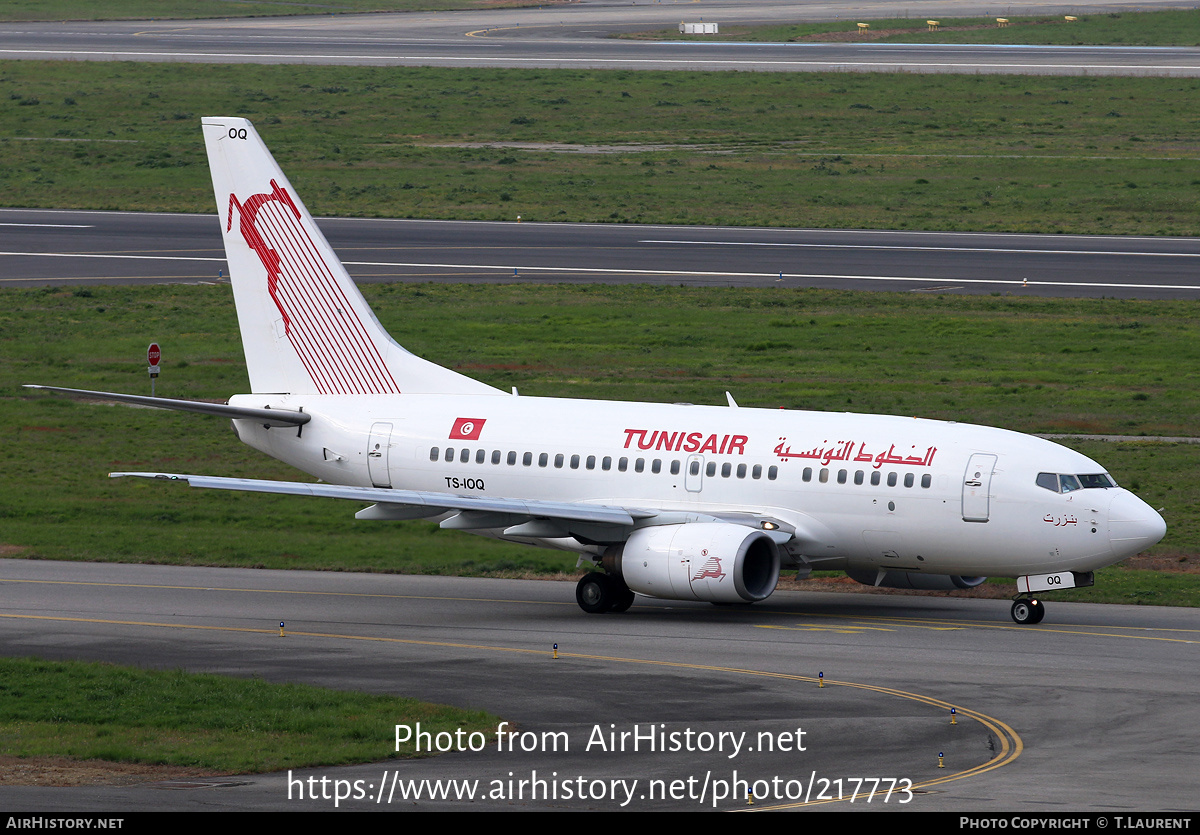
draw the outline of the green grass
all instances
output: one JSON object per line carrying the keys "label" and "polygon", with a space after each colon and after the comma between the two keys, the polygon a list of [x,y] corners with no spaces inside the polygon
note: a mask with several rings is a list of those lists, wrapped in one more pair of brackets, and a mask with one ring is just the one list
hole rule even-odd
{"label": "green grass", "polygon": [[[984,423],[1029,432],[1074,431],[1198,436],[1200,347],[1195,339],[1200,307],[1190,301],[1062,300],[1000,296],[970,297],[773,289],[676,288],[656,286],[394,285],[363,288],[383,323],[408,349],[504,389],[517,385],[521,394],[719,404],[730,389],[741,405],[902,414]],[[370,523],[353,520],[356,503],[187,489],[181,485],[105,478],[111,470],[153,470],[281,479],[303,476],[237,443],[224,420],[76,401],[20,389],[27,382],[148,394],[143,351],[151,338],[162,342],[165,357],[160,396],[221,399],[247,388],[229,287],[83,287],[74,291],[4,290],[0,294],[0,430],[6,439],[0,458],[6,477],[0,484],[1,540],[19,555],[57,559],[490,575],[572,572],[575,557],[441,530],[428,522]],[[1156,507],[1165,506],[1169,534],[1152,552],[1163,556],[1200,554],[1200,445],[1142,443],[1102,444],[1070,441]]]}
{"label": "green grass", "polygon": [[105,20],[158,20],[263,16],[318,15],[377,12],[404,12],[494,8],[498,5],[513,6],[532,6],[553,4],[557,0],[512,0],[499,4],[491,0],[329,0],[325,2],[308,2],[304,0],[6,0],[0,7],[0,21]]}
{"label": "green grass", "polygon": [[[534,71],[327,67],[206,67],[204,73],[173,65],[0,62],[0,201],[9,206],[212,212],[211,190],[198,122],[202,115],[244,115],[253,120],[312,211],[321,214],[440,218],[731,224],[738,225],[1189,235],[1200,234],[1200,216],[1193,210],[1200,174],[1194,139],[1200,131],[1200,79]],[[516,142],[619,146],[623,153],[560,153],[502,146]]]}
{"label": "green grass", "polygon": [[[818,42],[835,40],[847,42],[1013,44],[1040,45],[1097,45],[1200,46],[1200,12],[1193,10],[1166,10],[1140,13],[1123,12],[1076,14],[1076,21],[1067,21],[1063,15],[1015,16],[1001,14],[988,17],[960,18],[938,17],[939,31],[929,31],[925,17],[877,19],[847,17],[836,21],[818,21],[757,27],[722,24],[720,35],[681,35],[675,28],[619,36],[628,38],[661,40],[779,42]],[[857,29],[858,22],[868,22],[871,28],[864,34]],[[1002,29],[997,22],[998,16],[1005,16],[1010,24]]]}
{"label": "green grass", "polygon": [[310,766],[372,762],[415,755],[412,742],[396,750],[394,725],[421,723],[421,731],[490,731],[498,721],[486,713],[439,706],[404,698],[337,691],[297,684],[278,684],[177,671],[152,671],[107,664],[0,658],[0,751],[21,758],[44,756],[177,766],[227,773],[258,773]]}
{"label": "green grass", "polygon": [[[1133,569],[1122,566],[1116,566],[1097,571],[1093,587],[1056,592],[1046,599],[1076,602],[1165,606],[1200,607],[1200,574],[1194,572],[1180,573],[1166,571]],[[1014,597],[1016,593],[1015,583],[1010,582]]]}

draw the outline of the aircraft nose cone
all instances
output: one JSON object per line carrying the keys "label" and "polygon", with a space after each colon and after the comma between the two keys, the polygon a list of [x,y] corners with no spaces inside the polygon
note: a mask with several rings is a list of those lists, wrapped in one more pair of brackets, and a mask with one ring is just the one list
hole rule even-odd
{"label": "aircraft nose cone", "polygon": [[1159,513],[1133,494],[1123,490],[1114,497],[1110,507],[1109,518],[1109,539],[1114,555],[1122,559],[1132,556],[1150,547],[1160,541],[1166,532],[1166,525]]}

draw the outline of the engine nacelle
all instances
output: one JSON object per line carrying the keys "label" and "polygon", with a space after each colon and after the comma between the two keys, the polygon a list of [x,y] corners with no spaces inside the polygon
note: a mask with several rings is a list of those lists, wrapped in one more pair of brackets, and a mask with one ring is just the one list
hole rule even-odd
{"label": "engine nacelle", "polygon": [[885,571],[881,580],[878,576],[878,572],[860,569],[850,569],[845,572],[850,578],[864,585],[893,588],[908,589],[949,591],[972,588],[984,582],[987,577],[966,577],[954,575],[923,574],[917,572]]}
{"label": "engine nacelle", "polygon": [[729,603],[753,602],[764,599],[774,591],[779,577],[780,559],[778,546],[765,532],[746,526],[728,523],[688,523],[645,528],[635,531],[625,543],[616,568],[632,591],[660,598],[698,600]]}

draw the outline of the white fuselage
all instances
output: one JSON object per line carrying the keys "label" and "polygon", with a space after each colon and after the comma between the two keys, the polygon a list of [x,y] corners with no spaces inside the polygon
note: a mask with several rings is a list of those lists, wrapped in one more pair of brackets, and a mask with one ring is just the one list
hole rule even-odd
{"label": "white fuselage", "polygon": [[1162,518],[1132,494],[1116,486],[1058,492],[1037,485],[1038,473],[1103,475],[1103,468],[1081,454],[1037,437],[975,425],[892,416],[558,399],[501,395],[403,395],[359,397],[332,395],[238,395],[230,404],[302,410],[313,418],[304,428],[266,428],[247,420],[234,421],[241,440],[329,483],[482,496],[612,505],[719,518],[769,518],[795,534],[786,551],[796,564],[831,569],[906,571],[930,574],[1016,576],[1056,571],[1092,571],[1130,556],[1162,536]]}

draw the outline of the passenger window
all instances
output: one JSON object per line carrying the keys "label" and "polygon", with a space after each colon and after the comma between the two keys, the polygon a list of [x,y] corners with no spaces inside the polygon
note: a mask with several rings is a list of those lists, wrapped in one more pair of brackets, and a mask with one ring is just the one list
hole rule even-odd
{"label": "passenger window", "polygon": [[459,459],[461,463],[468,463],[470,460],[470,450],[466,448],[463,448],[460,453],[460,457]]}
{"label": "passenger window", "polygon": [[596,457],[593,455],[589,455],[586,460],[586,469],[591,470],[595,470],[596,461]]}
{"label": "passenger window", "polygon": [[548,453],[544,453],[539,454],[538,463],[539,467],[543,468],[548,466],[549,460]]}
{"label": "passenger window", "polygon": [[891,487],[895,487],[897,483],[897,472],[889,472],[887,476],[887,486]]}
{"label": "passenger window", "polygon": [[527,467],[532,465],[532,452],[525,452],[522,457],[522,461],[523,465]]}
{"label": "passenger window", "polygon": [[876,470],[871,473],[870,484],[873,486],[878,486],[881,480],[881,476],[880,472]]}
{"label": "passenger window", "polygon": [[517,462],[517,453],[514,451],[509,451],[507,457],[507,464],[510,466],[515,466]]}
{"label": "passenger window", "polygon": [[651,465],[651,469],[652,473],[657,474],[661,472],[662,464],[661,459],[654,459]]}
{"label": "passenger window", "polygon": [[491,458],[491,463],[494,465],[498,465],[501,463],[502,455],[501,451],[497,450],[493,450]]}
{"label": "passenger window", "polygon": [[432,447],[430,453],[430,460],[436,462],[439,458],[439,453],[440,451],[438,447]]}
{"label": "passenger window", "polygon": [[711,478],[715,476],[716,472],[716,463],[711,461],[707,463],[706,470],[706,475]]}
{"label": "passenger window", "polygon": [[698,460],[692,460],[689,465],[689,470],[690,474],[694,476],[699,474],[700,470],[700,465]]}
{"label": "passenger window", "polygon": [[602,460],[602,470],[607,471],[611,470],[612,462],[611,456],[605,456]]}
{"label": "passenger window", "polygon": [[621,457],[618,462],[618,471],[622,472],[626,472],[628,467],[628,459],[625,457]]}
{"label": "passenger window", "polygon": [[486,453],[484,449],[479,449],[476,453],[476,463],[481,464],[485,463]]}
{"label": "passenger window", "polygon": [[862,485],[864,482],[865,473],[861,469],[855,472],[854,480],[854,484],[858,485]]}
{"label": "passenger window", "polygon": [[813,471],[811,467],[807,467],[803,470],[802,477],[802,481],[806,482],[810,482],[812,478]]}
{"label": "passenger window", "polygon": [[570,469],[578,469],[580,464],[580,456],[577,454],[572,454],[570,461]]}
{"label": "passenger window", "polygon": [[445,453],[444,460],[447,462],[454,462],[454,448],[446,448]]}
{"label": "passenger window", "polygon": [[829,468],[821,468],[819,475],[819,481],[823,484],[828,482],[829,476]]}
{"label": "passenger window", "polygon": [[778,473],[778,467],[773,465],[768,470],[768,480],[776,480]]}
{"label": "passenger window", "polygon": [[635,462],[635,472],[640,473],[644,472],[644,459],[638,458]]}
{"label": "passenger window", "polygon": [[760,479],[762,474],[762,466],[757,464],[752,467],[752,479]]}
{"label": "passenger window", "polygon": [[563,454],[556,454],[554,461],[554,468],[562,468],[564,464],[565,459]]}
{"label": "passenger window", "polygon": [[910,472],[905,474],[904,481],[904,485],[906,488],[910,488],[914,486],[915,477],[913,473]]}
{"label": "passenger window", "polygon": [[838,470],[837,479],[837,484],[845,484],[847,481],[848,472],[844,469]]}
{"label": "passenger window", "polygon": [[671,463],[670,471],[672,475],[678,475],[680,471],[680,460],[673,460]]}
{"label": "passenger window", "polygon": [[931,487],[932,479],[931,474],[923,474],[921,481],[921,487],[926,489]]}
{"label": "passenger window", "polygon": [[721,475],[723,478],[727,478],[731,476],[732,470],[732,465],[728,462],[724,462],[721,467]]}
{"label": "passenger window", "polygon": [[739,479],[745,479],[747,472],[747,465],[742,463],[737,466],[736,477]]}

